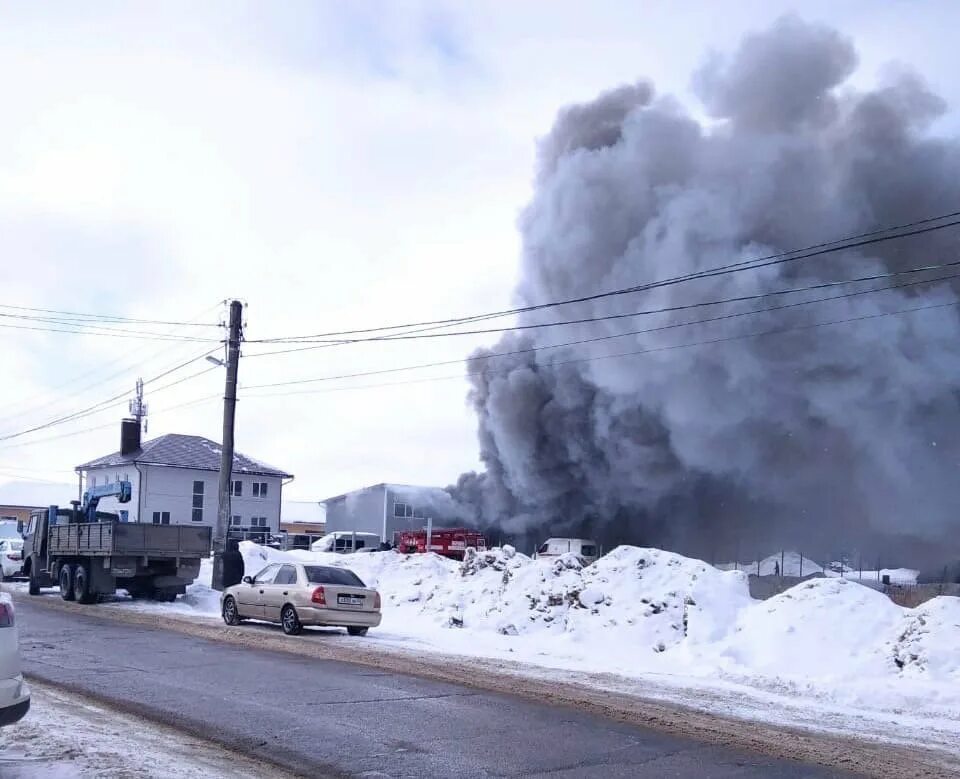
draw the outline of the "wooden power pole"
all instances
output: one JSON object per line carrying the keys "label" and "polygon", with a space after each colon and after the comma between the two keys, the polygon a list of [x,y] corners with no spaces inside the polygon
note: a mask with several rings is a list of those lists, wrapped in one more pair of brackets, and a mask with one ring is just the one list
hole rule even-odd
{"label": "wooden power pole", "polygon": [[223,590],[223,555],[225,551],[231,511],[232,467],[234,456],[234,433],[238,369],[242,331],[242,303],[234,299],[230,305],[229,329],[227,345],[226,379],[223,409],[223,427],[219,481],[219,496],[217,518],[214,533],[214,553],[212,585],[215,590]]}

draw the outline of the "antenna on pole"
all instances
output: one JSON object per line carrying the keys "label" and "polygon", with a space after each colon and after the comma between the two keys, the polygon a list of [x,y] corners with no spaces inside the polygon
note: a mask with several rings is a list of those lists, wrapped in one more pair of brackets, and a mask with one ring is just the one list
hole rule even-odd
{"label": "antenna on pole", "polygon": [[143,382],[142,378],[138,378],[136,384],[136,398],[129,401],[129,412],[131,416],[135,418],[143,433],[147,433],[147,423],[146,418],[148,414],[148,406],[143,397]]}

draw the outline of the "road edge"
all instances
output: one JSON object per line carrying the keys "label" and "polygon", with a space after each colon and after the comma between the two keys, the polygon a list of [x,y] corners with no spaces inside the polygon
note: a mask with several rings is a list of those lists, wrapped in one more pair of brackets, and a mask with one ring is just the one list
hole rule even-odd
{"label": "road edge", "polygon": [[[228,626],[173,613],[162,614],[76,604],[41,596],[29,598],[31,605],[101,621],[117,622],[260,650],[353,664],[582,710],[607,719],[776,758],[839,769],[868,776],[907,776],[922,779],[956,776],[960,771],[960,758],[938,750],[839,735],[791,726],[775,726],[754,720],[717,714],[634,694],[595,689],[569,681],[546,680],[521,673],[495,661],[431,653],[427,659],[412,652],[391,647],[358,647],[363,640],[344,638],[336,644],[315,642],[304,636],[290,637],[266,625]],[[205,738],[302,776],[302,770],[250,751],[229,739],[213,738],[195,723],[190,729],[179,728],[191,736]],[[135,703],[128,713],[170,726]],[[89,696],[111,705],[117,705],[110,697]],[[472,673],[465,673],[465,664],[470,664]],[[87,696],[89,691],[69,690]],[[333,770],[329,776],[342,776]],[[490,671],[506,673],[500,677]]]}

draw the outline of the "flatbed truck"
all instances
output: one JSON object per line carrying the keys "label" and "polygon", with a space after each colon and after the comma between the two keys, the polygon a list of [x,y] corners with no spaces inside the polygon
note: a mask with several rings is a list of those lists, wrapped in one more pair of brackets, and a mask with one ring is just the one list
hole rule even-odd
{"label": "flatbed truck", "polygon": [[62,599],[94,604],[101,596],[111,595],[118,589],[126,590],[132,597],[142,597],[171,602],[198,577],[202,558],[210,557],[212,529],[207,525],[161,525],[121,522],[116,514],[96,511],[96,502],[105,495],[118,495],[129,500],[129,483],[124,482],[98,489],[99,495],[86,494],[82,507],[77,502],[68,508],[54,505],[32,512],[24,540],[24,574],[29,577],[29,594],[38,595],[43,587],[59,586]]}

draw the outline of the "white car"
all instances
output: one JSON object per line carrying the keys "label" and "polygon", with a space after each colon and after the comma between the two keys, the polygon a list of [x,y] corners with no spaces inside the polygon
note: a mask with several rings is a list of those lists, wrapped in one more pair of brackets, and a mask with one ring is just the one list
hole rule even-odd
{"label": "white car", "polygon": [[0,568],[4,580],[22,575],[23,561],[23,550],[24,542],[20,539],[4,539],[0,541]]}
{"label": "white car", "polygon": [[0,727],[16,723],[26,715],[30,707],[30,691],[22,676],[19,652],[18,631],[15,622],[13,600],[8,593],[0,592]]}

